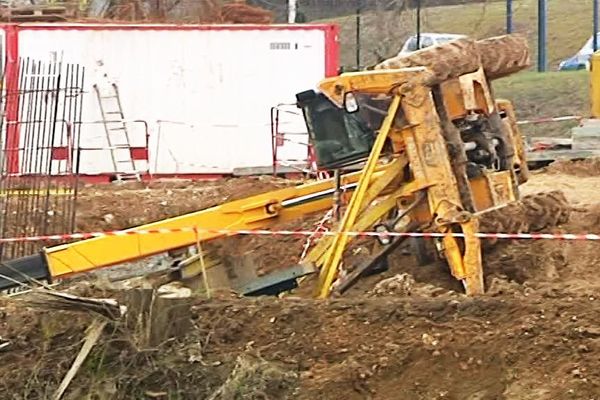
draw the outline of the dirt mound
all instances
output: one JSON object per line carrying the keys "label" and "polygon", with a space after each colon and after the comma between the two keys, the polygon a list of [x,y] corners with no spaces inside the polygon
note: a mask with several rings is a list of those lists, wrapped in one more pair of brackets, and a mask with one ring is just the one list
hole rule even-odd
{"label": "dirt mound", "polygon": [[[268,298],[238,299],[226,293],[210,301],[193,297],[140,303],[132,290],[101,289],[90,283],[69,288],[79,295],[116,299],[129,307],[124,321],[110,322],[68,389],[65,399],[95,398],[128,399],[132,398],[231,399],[537,399],[595,399],[600,391],[599,274],[600,244],[590,241],[503,241],[484,253],[487,295],[468,299],[443,262],[418,266],[406,246],[390,255],[387,272],[366,276],[340,297],[327,301],[296,298],[300,290],[283,299]],[[75,358],[92,319],[91,315],[28,308],[14,299],[0,299],[0,399],[50,399]],[[80,224],[95,231],[106,226],[119,228],[213,205],[222,201],[292,184],[288,181],[243,179],[218,183],[162,182],[150,189],[139,187],[83,188]],[[304,239],[243,237],[226,239],[216,248],[226,255],[254,255],[265,269],[294,262],[302,251]],[[598,233],[600,205],[587,184],[585,202],[580,202],[568,223],[556,228],[555,232]],[[577,199],[587,178],[559,176],[572,186],[568,200]],[[318,218],[308,218],[284,228],[312,227]],[[547,181],[533,175],[532,181],[546,187]],[[151,325],[138,325],[139,320],[151,320]],[[107,213],[114,215],[110,223],[103,219]],[[142,306],[158,307],[147,313]],[[372,240],[360,244],[368,247]]]}
{"label": "dirt mound", "polygon": [[242,24],[269,24],[273,23],[273,15],[271,12],[260,7],[247,5],[244,0],[226,4],[221,7],[221,18],[223,23]]}
{"label": "dirt mound", "polygon": [[[556,299],[535,293],[526,296],[444,299],[409,298],[341,299],[331,301],[258,299],[254,300],[208,301],[190,299],[186,313],[176,317],[189,319],[192,328],[153,347],[140,347],[126,326],[116,323],[105,329],[101,341],[93,350],[71,385],[68,398],[74,399],[93,394],[100,398],[125,399],[131,398],[278,399],[399,399],[466,399],[517,398],[521,399],[592,398],[600,391],[599,361],[595,354],[599,349],[600,332],[596,326],[600,311],[597,301],[583,295]],[[54,390],[75,356],[89,318],[59,313],[49,317],[38,311],[21,311],[28,319],[15,343],[0,355],[1,390],[17,398],[46,398]],[[11,318],[11,325],[24,321]],[[15,339],[9,331],[8,339]]]}
{"label": "dirt mound", "polygon": [[[282,267],[288,267],[298,263],[308,238],[304,236],[283,235],[279,236],[266,236],[252,235],[248,236],[240,235],[217,240],[207,245],[207,250],[227,265],[236,264],[243,257],[248,259],[251,265],[255,265],[258,276],[265,274]],[[292,222],[277,225],[274,229],[281,230],[316,229],[316,225],[323,216],[318,214],[312,216],[308,216]]]}
{"label": "dirt mound", "polygon": [[[600,279],[597,278],[596,267],[600,261],[600,247],[597,242],[591,241],[521,240],[500,243],[498,247],[485,254],[487,283],[497,277],[502,277],[514,282],[536,288],[555,286],[563,291],[581,291],[587,293],[592,293],[600,288]],[[556,229],[554,233],[598,233],[598,228],[600,221],[600,203],[586,209],[580,210],[572,214],[570,222]]]}
{"label": "dirt mound", "polygon": [[547,167],[546,172],[550,174],[563,174],[572,175],[580,177],[591,177],[600,176],[600,158],[593,158],[589,159],[573,161],[567,160],[560,160],[553,163]]}
{"label": "dirt mound", "polygon": [[410,296],[430,298],[442,296],[458,296],[458,294],[452,291],[447,291],[444,289],[431,284],[417,283],[412,275],[405,273],[401,273],[388,278],[383,279],[376,284],[373,289],[367,292],[367,295],[371,297],[408,297]]}
{"label": "dirt mound", "polygon": [[294,185],[293,181],[268,177],[254,178],[235,178],[214,182],[195,182],[184,180],[157,181],[148,184],[136,182],[117,186],[107,185],[84,187],[79,195],[77,206],[76,230],[84,232],[101,230],[124,229],[147,223],[154,222],[162,219],[200,210],[227,202],[277,189]]}

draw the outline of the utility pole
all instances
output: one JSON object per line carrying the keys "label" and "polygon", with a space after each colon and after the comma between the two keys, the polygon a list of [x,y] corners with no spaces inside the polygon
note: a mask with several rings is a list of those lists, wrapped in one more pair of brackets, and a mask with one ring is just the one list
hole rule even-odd
{"label": "utility pole", "polygon": [[547,4],[546,0],[538,0],[538,72],[545,72],[547,68],[547,52],[546,54],[547,46]]}
{"label": "utility pole", "polygon": [[416,34],[416,38],[417,50],[420,49],[421,45],[421,0],[417,0],[417,25],[416,30],[417,30]]}
{"label": "utility pole", "polygon": [[507,0],[506,7],[506,33],[510,35],[513,31],[513,0]]}
{"label": "utility pole", "polygon": [[598,49],[598,36],[597,38],[599,27],[599,0],[594,0],[593,3],[593,31],[594,29],[593,36],[593,49],[595,53]]}
{"label": "utility pole", "polygon": [[362,4],[362,0],[356,0],[356,71],[360,70],[361,66],[361,20]]}
{"label": "utility pole", "polygon": [[297,8],[297,0],[288,0],[288,24],[292,24],[296,22]]}

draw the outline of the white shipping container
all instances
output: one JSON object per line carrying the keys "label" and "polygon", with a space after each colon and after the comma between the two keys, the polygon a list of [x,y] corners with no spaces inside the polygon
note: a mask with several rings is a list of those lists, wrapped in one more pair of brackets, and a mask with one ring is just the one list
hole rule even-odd
{"label": "white shipping container", "polygon": [[[9,61],[16,56],[44,61],[55,60],[83,65],[86,69],[82,122],[101,121],[101,114],[93,85],[103,87],[112,82],[117,84],[126,120],[146,120],[150,127],[148,168],[152,174],[164,175],[183,174],[230,174],[237,168],[272,166],[270,109],[277,104],[294,102],[296,93],[314,87],[321,78],[337,73],[338,63],[337,27],[330,25],[271,25],[263,26],[241,25],[219,26],[121,25],[46,24],[24,24],[5,28],[3,55],[9,53]],[[82,151],[80,171],[84,174],[99,175],[115,173],[109,150]],[[103,126],[83,123],[81,133],[81,148],[108,148]],[[128,123],[132,146],[145,146],[146,138],[142,124]],[[306,148],[301,145],[286,152],[286,158],[306,158]],[[294,131],[304,129],[300,115],[287,122]]]}

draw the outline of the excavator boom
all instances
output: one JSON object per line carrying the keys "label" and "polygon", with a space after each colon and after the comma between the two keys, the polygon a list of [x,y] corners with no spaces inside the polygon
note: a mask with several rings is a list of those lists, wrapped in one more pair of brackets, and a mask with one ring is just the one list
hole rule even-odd
{"label": "excavator boom", "polygon": [[[199,228],[198,232],[175,232],[132,235],[104,236],[46,248],[39,254],[9,261],[0,266],[0,290],[8,289],[27,282],[31,279],[51,281],[109,266],[115,265],[190,246],[198,242],[205,242],[224,235],[217,230],[241,230],[264,229],[276,224],[296,219],[305,215],[331,208],[336,184],[333,179],[329,179],[282,189],[227,203],[196,212],[159,221],[129,229],[129,231],[142,230],[175,230],[179,228]],[[342,176],[341,190],[351,192],[356,188],[360,172]],[[380,166],[376,172],[379,176],[385,172],[385,166]]]}

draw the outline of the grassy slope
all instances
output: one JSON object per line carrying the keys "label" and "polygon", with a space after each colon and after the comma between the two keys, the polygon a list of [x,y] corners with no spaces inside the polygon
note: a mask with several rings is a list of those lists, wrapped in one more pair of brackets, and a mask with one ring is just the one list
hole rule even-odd
{"label": "grassy slope", "polygon": [[542,115],[545,110],[555,110],[552,115],[578,114],[587,111],[588,103],[588,71],[574,71],[570,72],[551,72],[545,73],[525,72],[495,81],[494,86],[498,97],[512,98],[521,113],[527,116]]}
{"label": "grassy slope", "polygon": [[[515,104],[520,119],[574,114],[587,115],[589,111],[588,88],[588,74],[584,71],[574,72],[552,72],[541,74],[533,72],[522,73],[494,82],[498,96],[512,100]],[[592,1],[548,0],[548,57],[550,70],[555,70],[559,61],[577,52],[591,35]],[[505,1],[429,8],[423,12],[424,31],[462,33],[478,38],[504,33],[505,15]],[[407,37],[413,33],[414,17],[413,13],[395,14],[390,12],[368,13],[363,16],[362,43],[363,50],[362,65],[368,65],[376,62],[376,52],[384,57],[393,56]],[[537,0],[515,0],[514,19],[516,31],[527,34],[532,48],[532,62],[536,61],[537,31]],[[342,65],[355,65],[355,20],[354,15],[333,20],[341,25]],[[526,134],[553,135],[568,132],[569,124],[546,124],[534,127],[529,126],[522,128]]]}
{"label": "grassy slope", "polygon": [[[551,69],[555,69],[559,61],[577,52],[591,35],[592,29],[592,2],[581,0],[548,0],[548,58]],[[489,2],[485,3],[426,8],[423,12],[423,31],[461,33],[479,38],[503,33],[505,28],[505,2]],[[388,57],[397,52],[406,39],[414,30],[414,13],[381,12],[365,14],[362,21],[363,66],[377,61],[373,50],[384,48],[379,54]],[[537,0],[515,0],[514,11],[515,31],[528,34],[535,58],[537,42]],[[334,19],[342,27],[342,64],[350,66],[355,65],[355,17],[350,16]]]}
{"label": "grassy slope", "polygon": [[[589,115],[589,87],[587,71],[577,71],[575,72],[550,72],[546,73],[526,72],[521,73],[493,82],[497,97],[501,97],[511,100],[515,105],[519,119],[525,119],[545,117],[571,115],[575,114],[585,116]],[[567,132],[572,123],[555,123],[532,126],[525,126],[523,130],[525,134],[545,135],[554,135]]]}

